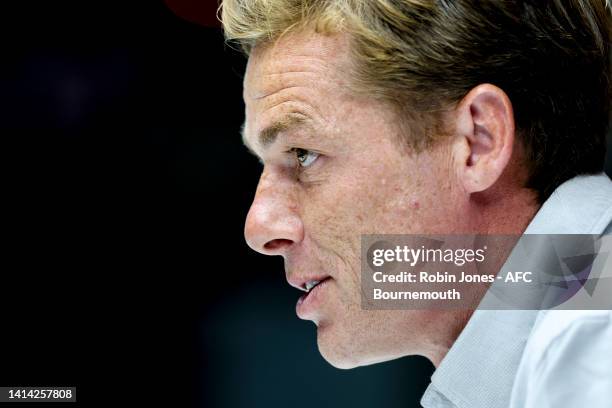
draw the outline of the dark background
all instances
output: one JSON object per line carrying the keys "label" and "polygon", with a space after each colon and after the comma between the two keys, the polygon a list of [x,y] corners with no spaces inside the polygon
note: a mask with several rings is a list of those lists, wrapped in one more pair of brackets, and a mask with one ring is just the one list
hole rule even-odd
{"label": "dark background", "polygon": [[260,165],[241,145],[239,129],[244,117],[240,87],[245,58],[225,45],[215,17],[215,0],[169,1],[122,1],[25,1],[3,6],[1,13],[2,59],[0,66],[0,124],[2,164],[3,240],[2,248],[0,386],[77,385],[79,402],[68,406],[148,406],[152,404],[175,407],[416,407],[434,369],[425,359],[414,357],[348,371],[333,369],[318,355],[314,324],[297,320],[293,309],[299,293],[285,283],[281,259],[261,257],[250,250],[243,241],[243,223],[258,180]]}

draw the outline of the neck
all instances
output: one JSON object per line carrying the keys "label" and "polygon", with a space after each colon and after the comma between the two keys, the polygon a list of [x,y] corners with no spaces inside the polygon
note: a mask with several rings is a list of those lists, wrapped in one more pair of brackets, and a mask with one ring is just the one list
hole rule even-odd
{"label": "neck", "polygon": [[430,337],[434,340],[429,343],[423,353],[433,364],[437,369],[440,364],[467,324],[474,311],[472,310],[459,309],[457,310],[448,310],[440,311],[440,315],[437,320],[441,323],[439,332],[435,336]]}
{"label": "neck", "polygon": [[[470,219],[476,220],[471,229],[474,233],[488,235],[502,234],[519,235],[523,233],[540,207],[534,192],[524,188],[505,191],[501,187],[495,190],[474,194],[470,199]],[[436,319],[439,323],[437,333],[429,338],[436,340],[430,342],[428,348],[424,354],[437,368],[467,324],[475,310],[444,310],[439,312],[440,316]],[[486,292],[486,286],[482,293],[482,297]]]}

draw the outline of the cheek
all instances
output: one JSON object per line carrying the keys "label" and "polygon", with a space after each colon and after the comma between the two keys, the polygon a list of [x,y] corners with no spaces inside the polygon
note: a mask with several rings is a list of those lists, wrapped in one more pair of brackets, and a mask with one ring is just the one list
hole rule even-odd
{"label": "cheek", "polygon": [[394,221],[389,225],[403,226],[403,217],[420,208],[418,187],[410,176],[406,176],[391,165],[377,165],[379,166],[361,167],[337,173],[324,184],[319,186],[315,190],[303,192],[301,200],[305,225],[311,225],[313,233],[326,231],[320,238],[330,237],[336,239],[346,240],[350,237],[364,233],[392,233],[385,229],[386,225],[380,225],[381,220],[388,218]]}
{"label": "cheek", "polygon": [[421,207],[422,195],[418,188],[409,177],[405,177],[394,173],[390,170],[386,172],[372,173],[353,184],[349,188],[336,191],[333,196],[334,209],[329,218],[334,229],[343,233],[346,240],[350,234],[355,240],[360,240],[360,234],[393,234],[410,233]]}
{"label": "cheek", "polygon": [[410,214],[415,208],[408,203],[418,203],[417,199],[405,198],[404,186],[398,184],[398,175],[390,173],[394,170],[382,166],[373,167],[363,168],[360,172],[355,170],[344,173],[336,174],[332,181],[318,186],[316,190],[304,191],[300,198],[305,235],[316,254],[315,258],[322,263],[322,267],[336,275],[339,284],[338,291],[339,302],[346,307],[354,304],[359,307],[361,298],[360,289],[360,273],[361,235],[371,233],[393,233],[406,232],[406,225],[410,220]]}

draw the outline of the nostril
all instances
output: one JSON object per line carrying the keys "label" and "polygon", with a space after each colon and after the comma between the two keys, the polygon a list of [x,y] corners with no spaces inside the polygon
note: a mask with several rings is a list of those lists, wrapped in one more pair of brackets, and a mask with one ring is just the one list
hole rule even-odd
{"label": "nostril", "polygon": [[268,242],[264,245],[264,249],[270,251],[274,251],[279,249],[283,247],[291,245],[293,242],[292,240],[284,239],[275,239]]}

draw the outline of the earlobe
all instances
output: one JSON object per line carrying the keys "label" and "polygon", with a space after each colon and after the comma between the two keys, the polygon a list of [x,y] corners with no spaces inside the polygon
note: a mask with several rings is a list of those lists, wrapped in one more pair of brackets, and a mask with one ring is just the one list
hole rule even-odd
{"label": "earlobe", "polygon": [[514,121],[512,107],[508,97],[500,88],[489,84],[482,84],[471,90],[463,99],[456,108],[458,139],[455,144],[455,164],[457,173],[466,193],[476,193],[490,188],[501,176],[511,157],[514,140]]}

